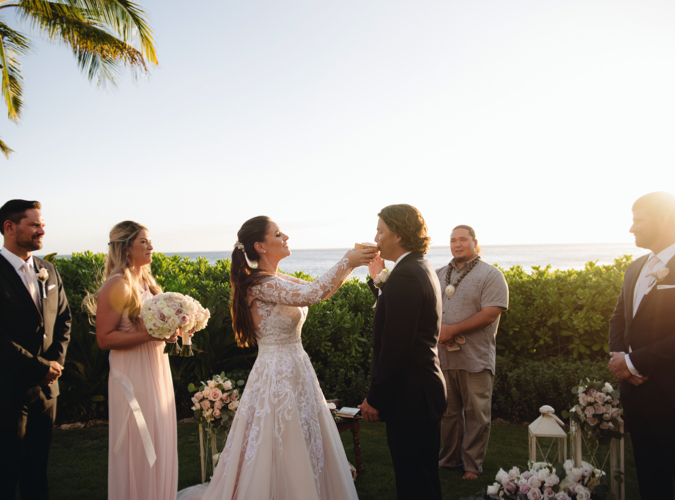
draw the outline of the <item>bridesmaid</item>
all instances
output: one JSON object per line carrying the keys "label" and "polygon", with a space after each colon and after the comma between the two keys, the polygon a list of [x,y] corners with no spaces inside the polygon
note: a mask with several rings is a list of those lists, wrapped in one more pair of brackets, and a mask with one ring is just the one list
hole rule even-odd
{"label": "bridesmaid", "polygon": [[[99,347],[110,351],[109,402],[109,441],[108,500],[172,500],[176,498],[178,475],[176,414],[172,378],[167,355],[163,353],[165,341],[159,341],[148,334],[139,315],[144,301],[161,292],[150,271],[153,249],[147,228],[135,222],[125,221],[114,226],[111,231],[103,284],[97,294],[87,297],[85,301],[96,315],[96,334]],[[177,340],[175,335],[167,341]],[[90,307],[96,301],[98,306]]]}

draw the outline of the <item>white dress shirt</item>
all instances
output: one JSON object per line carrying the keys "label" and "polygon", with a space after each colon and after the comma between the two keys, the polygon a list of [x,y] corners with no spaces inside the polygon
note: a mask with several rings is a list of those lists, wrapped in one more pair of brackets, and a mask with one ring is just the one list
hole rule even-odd
{"label": "white dress shirt", "polygon": [[[675,255],[675,243],[657,254],[650,252],[649,256],[643,267],[637,280],[634,292],[633,305],[633,315],[634,317],[645,295],[649,285],[643,287],[644,279],[647,274],[650,261],[655,257],[657,260],[651,272],[656,273],[666,265]],[[640,376],[638,371],[631,362],[630,355],[626,355],[626,362],[629,370],[633,375]],[[633,350],[629,345],[629,353]],[[656,279],[652,278],[652,284]]]}
{"label": "white dress shirt", "polygon": [[[34,261],[32,256],[25,261],[21,258],[14,254],[3,246],[0,250],[0,254],[12,265],[29,292],[30,294],[30,287],[26,280],[31,278],[35,295],[33,295],[33,299],[39,309],[40,299],[39,286],[35,270]],[[27,275],[22,269],[22,268],[25,263],[28,267],[28,271]]]}
{"label": "white dress shirt", "polygon": [[[393,265],[389,273],[393,272],[394,269],[399,262],[404,258],[411,253],[413,252],[409,251],[401,255]],[[380,289],[378,289],[378,297],[382,294],[382,290]],[[374,304],[373,309],[375,306]]]}

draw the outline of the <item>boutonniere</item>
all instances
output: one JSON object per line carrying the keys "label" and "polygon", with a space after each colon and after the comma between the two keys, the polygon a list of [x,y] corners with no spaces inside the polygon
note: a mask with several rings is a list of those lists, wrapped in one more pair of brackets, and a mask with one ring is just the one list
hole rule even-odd
{"label": "boutonniere", "polygon": [[373,279],[373,283],[376,288],[378,288],[382,289],[384,286],[389,277],[390,273],[391,272],[386,269],[385,269],[381,271],[381,272],[377,277]]}
{"label": "boutonniere", "polygon": [[655,285],[662,281],[668,276],[669,272],[669,268],[663,267],[658,271],[647,274],[647,277],[651,277],[655,278],[654,282],[650,285],[645,294],[646,295],[652,290]]}
{"label": "boutonniere", "polygon": [[36,276],[39,281],[42,282],[43,297],[41,298],[46,298],[46,283],[49,278],[49,274],[46,268],[41,268],[37,274],[36,272]]}

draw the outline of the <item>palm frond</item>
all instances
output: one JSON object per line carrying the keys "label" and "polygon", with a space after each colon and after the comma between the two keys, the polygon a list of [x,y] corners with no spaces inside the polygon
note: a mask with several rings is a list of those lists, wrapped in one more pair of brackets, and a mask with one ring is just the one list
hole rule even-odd
{"label": "palm frond", "polygon": [[[0,61],[1,91],[6,103],[8,111],[8,117],[15,122],[19,123],[23,102],[23,90],[22,86],[23,78],[20,71],[20,67],[17,57],[21,55],[26,55],[30,50],[29,40],[21,34],[11,29],[4,23],[0,21]],[[0,146],[0,151],[7,155],[4,149]]]}
{"label": "palm frond", "polygon": [[91,13],[93,17],[101,21],[107,26],[125,42],[134,45],[137,37],[140,46],[139,50],[150,64],[158,64],[153,43],[152,32],[146,20],[144,13],[137,4],[127,0],[67,0],[70,4],[84,11]]}
{"label": "palm frond", "polygon": [[120,66],[129,67],[132,71],[139,70],[148,72],[142,53],[129,44],[110,33],[95,12],[84,10],[77,6],[42,0],[21,0],[19,7],[23,18],[46,36],[49,40],[62,43],[71,47],[81,69],[91,81],[97,77],[99,85],[106,81],[115,82]]}
{"label": "palm frond", "polygon": [[10,148],[0,139],[0,152],[5,155],[6,158],[9,158],[10,153],[11,153],[15,152]]}

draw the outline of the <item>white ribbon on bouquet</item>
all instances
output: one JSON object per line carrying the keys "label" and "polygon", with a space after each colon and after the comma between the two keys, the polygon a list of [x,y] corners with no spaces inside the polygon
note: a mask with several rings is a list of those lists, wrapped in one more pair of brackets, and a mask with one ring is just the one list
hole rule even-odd
{"label": "white ribbon on bouquet", "polygon": [[127,422],[131,412],[134,417],[138,428],[148,461],[152,468],[156,460],[156,455],[150,434],[139,404],[134,394],[133,386],[127,376],[115,368],[110,367],[110,376],[122,393],[128,402],[130,411],[127,411],[122,425],[120,434],[114,447],[114,453],[118,453],[127,431]]}

